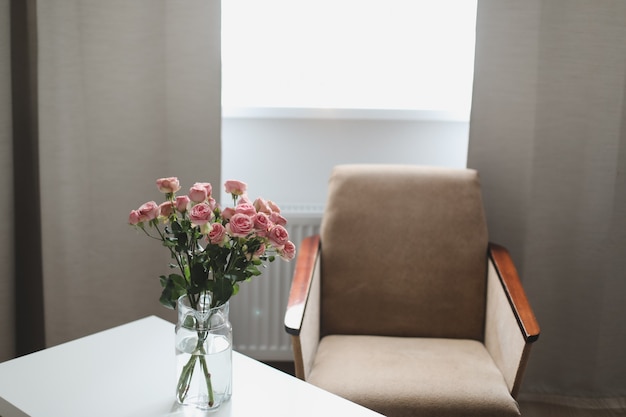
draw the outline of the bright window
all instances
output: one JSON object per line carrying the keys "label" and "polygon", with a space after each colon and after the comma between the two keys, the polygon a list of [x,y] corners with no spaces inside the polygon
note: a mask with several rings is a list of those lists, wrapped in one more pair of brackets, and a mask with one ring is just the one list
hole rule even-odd
{"label": "bright window", "polygon": [[223,107],[228,108],[268,108],[401,109],[463,113],[468,118],[471,100],[474,55],[476,0],[222,0],[222,15]]}

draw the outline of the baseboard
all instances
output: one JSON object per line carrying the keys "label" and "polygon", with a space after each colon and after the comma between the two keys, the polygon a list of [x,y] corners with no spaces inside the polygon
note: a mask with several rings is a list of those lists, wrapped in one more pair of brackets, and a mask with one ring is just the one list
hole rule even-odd
{"label": "baseboard", "polygon": [[533,393],[522,392],[518,398],[518,402],[541,403],[580,409],[599,410],[613,410],[626,411],[626,397],[608,397],[604,398],[586,397],[568,396],[551,394]]}

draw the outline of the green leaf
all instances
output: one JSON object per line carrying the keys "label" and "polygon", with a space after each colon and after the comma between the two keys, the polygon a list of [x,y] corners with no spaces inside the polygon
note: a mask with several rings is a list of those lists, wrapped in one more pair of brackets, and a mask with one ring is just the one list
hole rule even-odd
{"label": "green leaf", "polygon": [[166,247],[172,248],[176,246],[176,240],[171,238],[166,237],[163,241],[162,239],[162,245]]}
{"label": "green leaf", "polygon": [[159,300],[162,305],[166,307],[171,309],[175,309],[176,305],[176,303],[172,298],[172,291],[171,287],[167,286],[166,286],[162,292],[160,297]]}
{"label": "green leaf", "polygon": [[251,264],[250,266],[249,264],[245,271],[247,275],[257,276],[262,274],[262,273],[256,266]]}
{"label": "green leaf", "polygon": [[169,278],[174,282],[177,289],[183,291],[186,289],[187,283],[185,279],[181,275],[177,274],[170,274]]}
{"label": "green leaf", "polygon": [[187,250],[188,239],[186,234],[184,233],[180,233],[176,234],[176,244],[175,248],[177,252],[186,252]]}
{"label": "green leaf", "polygon": [[213,295],[212,306],[220,305],[225,303],[233,295],[234,291],[233,285],[227,279],[222,279],[220,285],[214,285],[212,291]]}
{"label": "green leaf", "polygon": [[178,233],[179,233],[183,231],[183,229],[180,223],[176,221],[172,222],[171,224],[173,232]]}
{"label": "green leaf", "polygon": [[190,280],[192,285],[199,288],[204,289],[206,288],[206,283],[208,280],[208,271],[202,263],[196,263],[191,266],[190,273]]}
{"label": "green leaf", "polygon": [[177,274],[171,274],[168,276],[160,276],[161,285],[164,287],[159,300],[161,304],[168,308],[175,309],[178,298],[186,293],[186,285],[185,281],[183,277]]}
{"label": "green leaf", "polygon": [[183,327],[187,328],[188,329],[192,329],[196,327],[196,319],[191,315],[187,315],[184,320],[183,323]]}
{"label": "green leaf", "polygon": [[191,286],[193,287],[189,287],[187,291],[188,294],[195,295],[199,294],[205,290],[199,287]]}
{"label": "green leaf", "polygon": [[230,277],[233,282],[237,282],[245,280],[247,278],[247,274],[242,270],[241,270],[238,269],[231,272]]}

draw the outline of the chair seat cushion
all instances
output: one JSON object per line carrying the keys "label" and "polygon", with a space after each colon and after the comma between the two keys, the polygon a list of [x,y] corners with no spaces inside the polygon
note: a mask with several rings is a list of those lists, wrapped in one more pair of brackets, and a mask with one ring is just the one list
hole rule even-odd
{"label": "chair seat cushion", "polygon": [[504,379],[482,342],[462,339],[420,338],[342,335],[331,335],[323,338],[320,342],[317,354],[307,381],[326,390],[390,417],[413,416],[520,416],[518,404],[509,393]]}

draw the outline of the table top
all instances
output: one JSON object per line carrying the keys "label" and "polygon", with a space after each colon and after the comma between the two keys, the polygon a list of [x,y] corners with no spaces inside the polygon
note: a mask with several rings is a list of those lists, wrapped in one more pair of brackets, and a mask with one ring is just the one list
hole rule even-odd
{"label": "table top", "polygon": [[0,364],[0,417],[47,417],[52,416],[75,417],[119,417],[192,416],[230,417],[267,416],[278,417],[335,415],[364,416],[381,416],[375,412],[325,391],[241,354],[233,351],[233,394],[231,400],[212,413],[196,411],[176,405],[174,397],[175,374],[174,325],[153,315],[133,322],[12,360]]}

